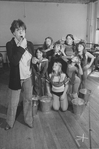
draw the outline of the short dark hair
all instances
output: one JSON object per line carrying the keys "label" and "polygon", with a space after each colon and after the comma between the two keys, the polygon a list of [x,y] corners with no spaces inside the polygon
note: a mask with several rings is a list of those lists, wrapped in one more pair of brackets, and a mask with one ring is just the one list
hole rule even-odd
{"label": "short dark hair", "polygon": [[37,57],[37,53],[38,51],[42,52],[44,58],[45,56],[46,58],[46,55],[44,51],[43,47],[38,47],[35,52],[35,56]]}
{"label": "short dark hair", "polygon": [[84,47],[84,51],[86,47],[86,45],[85,41],[81,39],[76,45],[76,49],[78,50],[78,46],[81,45]]}
{"label": "short dark hair", "polygon": [[55,49],[56,45],[61,45],[61,42],[59,40],[54,43],[54,47]]}
{"label": "short dark hair", "polygon": [[22,20],[18,19],[19,20],[14,20],[12,23],[10,29],[12,34],[14,32],[16,28],[18,28],[23,27],[26,31],[26,26],[24,22]]}

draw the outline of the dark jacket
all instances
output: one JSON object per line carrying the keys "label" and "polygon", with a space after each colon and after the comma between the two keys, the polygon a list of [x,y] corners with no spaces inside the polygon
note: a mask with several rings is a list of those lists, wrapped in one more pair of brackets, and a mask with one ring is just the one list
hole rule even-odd
{"label": "dark jacket", "polygon": [[[21,47],[17,47],[16,43],[15,42],[13,37],[11,40],[12,41],[7,42],[6,46],[7,54],[10,66],[10,70],[9,83],[9,88],[15,90],[21,89],[20,74],[19,66],[19,62],[21,58],[25,51],[26,50]],[[34,55],[34,47],[32,43],[33,42],[27,41],[27,46],[28,50],[32,55],[33,57]]]}

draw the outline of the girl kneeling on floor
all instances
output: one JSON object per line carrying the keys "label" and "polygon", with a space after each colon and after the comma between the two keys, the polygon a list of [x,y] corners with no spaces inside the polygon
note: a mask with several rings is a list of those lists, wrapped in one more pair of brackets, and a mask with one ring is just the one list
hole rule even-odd
{"label": "girl kneeling on floor", "polygon": [[48,96],[52,97],[53,101],[52,99],[52,105],[54,110],[59,110],[60,107],[62,111],[66,111],[68,107],[67,92],[68,88],[68,84],[69,80],[66,75],[66,74],[62,72],[62,64],[60,62],[56,61],[56,63],[55,61],[52,68],[52,72],[49,74],[49,78],[47,80],[47,86]]}

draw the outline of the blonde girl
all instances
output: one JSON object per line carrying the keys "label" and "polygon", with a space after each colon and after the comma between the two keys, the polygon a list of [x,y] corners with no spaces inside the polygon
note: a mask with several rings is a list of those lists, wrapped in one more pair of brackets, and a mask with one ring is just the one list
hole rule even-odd
{"label": "blonde girl", "polygon": [[47,87],[48,95],[52,97],[53,101],[52,100],[52,105],[54,110],[59,110],[60,107],[62,111],[66,111],[68,107],[67,93],[68,87],[68,83],[69,81],[65,73],[62,72],[62,64],[60,62],[56,61],[56,63],[55,61],[52,68],[52,72],[49,75],[49,79],[47,81]]}

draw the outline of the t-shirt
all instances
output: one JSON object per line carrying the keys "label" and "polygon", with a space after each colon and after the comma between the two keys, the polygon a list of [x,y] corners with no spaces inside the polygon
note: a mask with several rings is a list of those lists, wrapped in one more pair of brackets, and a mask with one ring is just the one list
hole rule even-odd
{"label": "t-shirt", "polygon": [[21,59],[19,63],[20,73],[20,79],[26,79],[30,77],[31,75],[30,63],[31,61],[32,55],[26,50],[24,54],[23,54]]}

